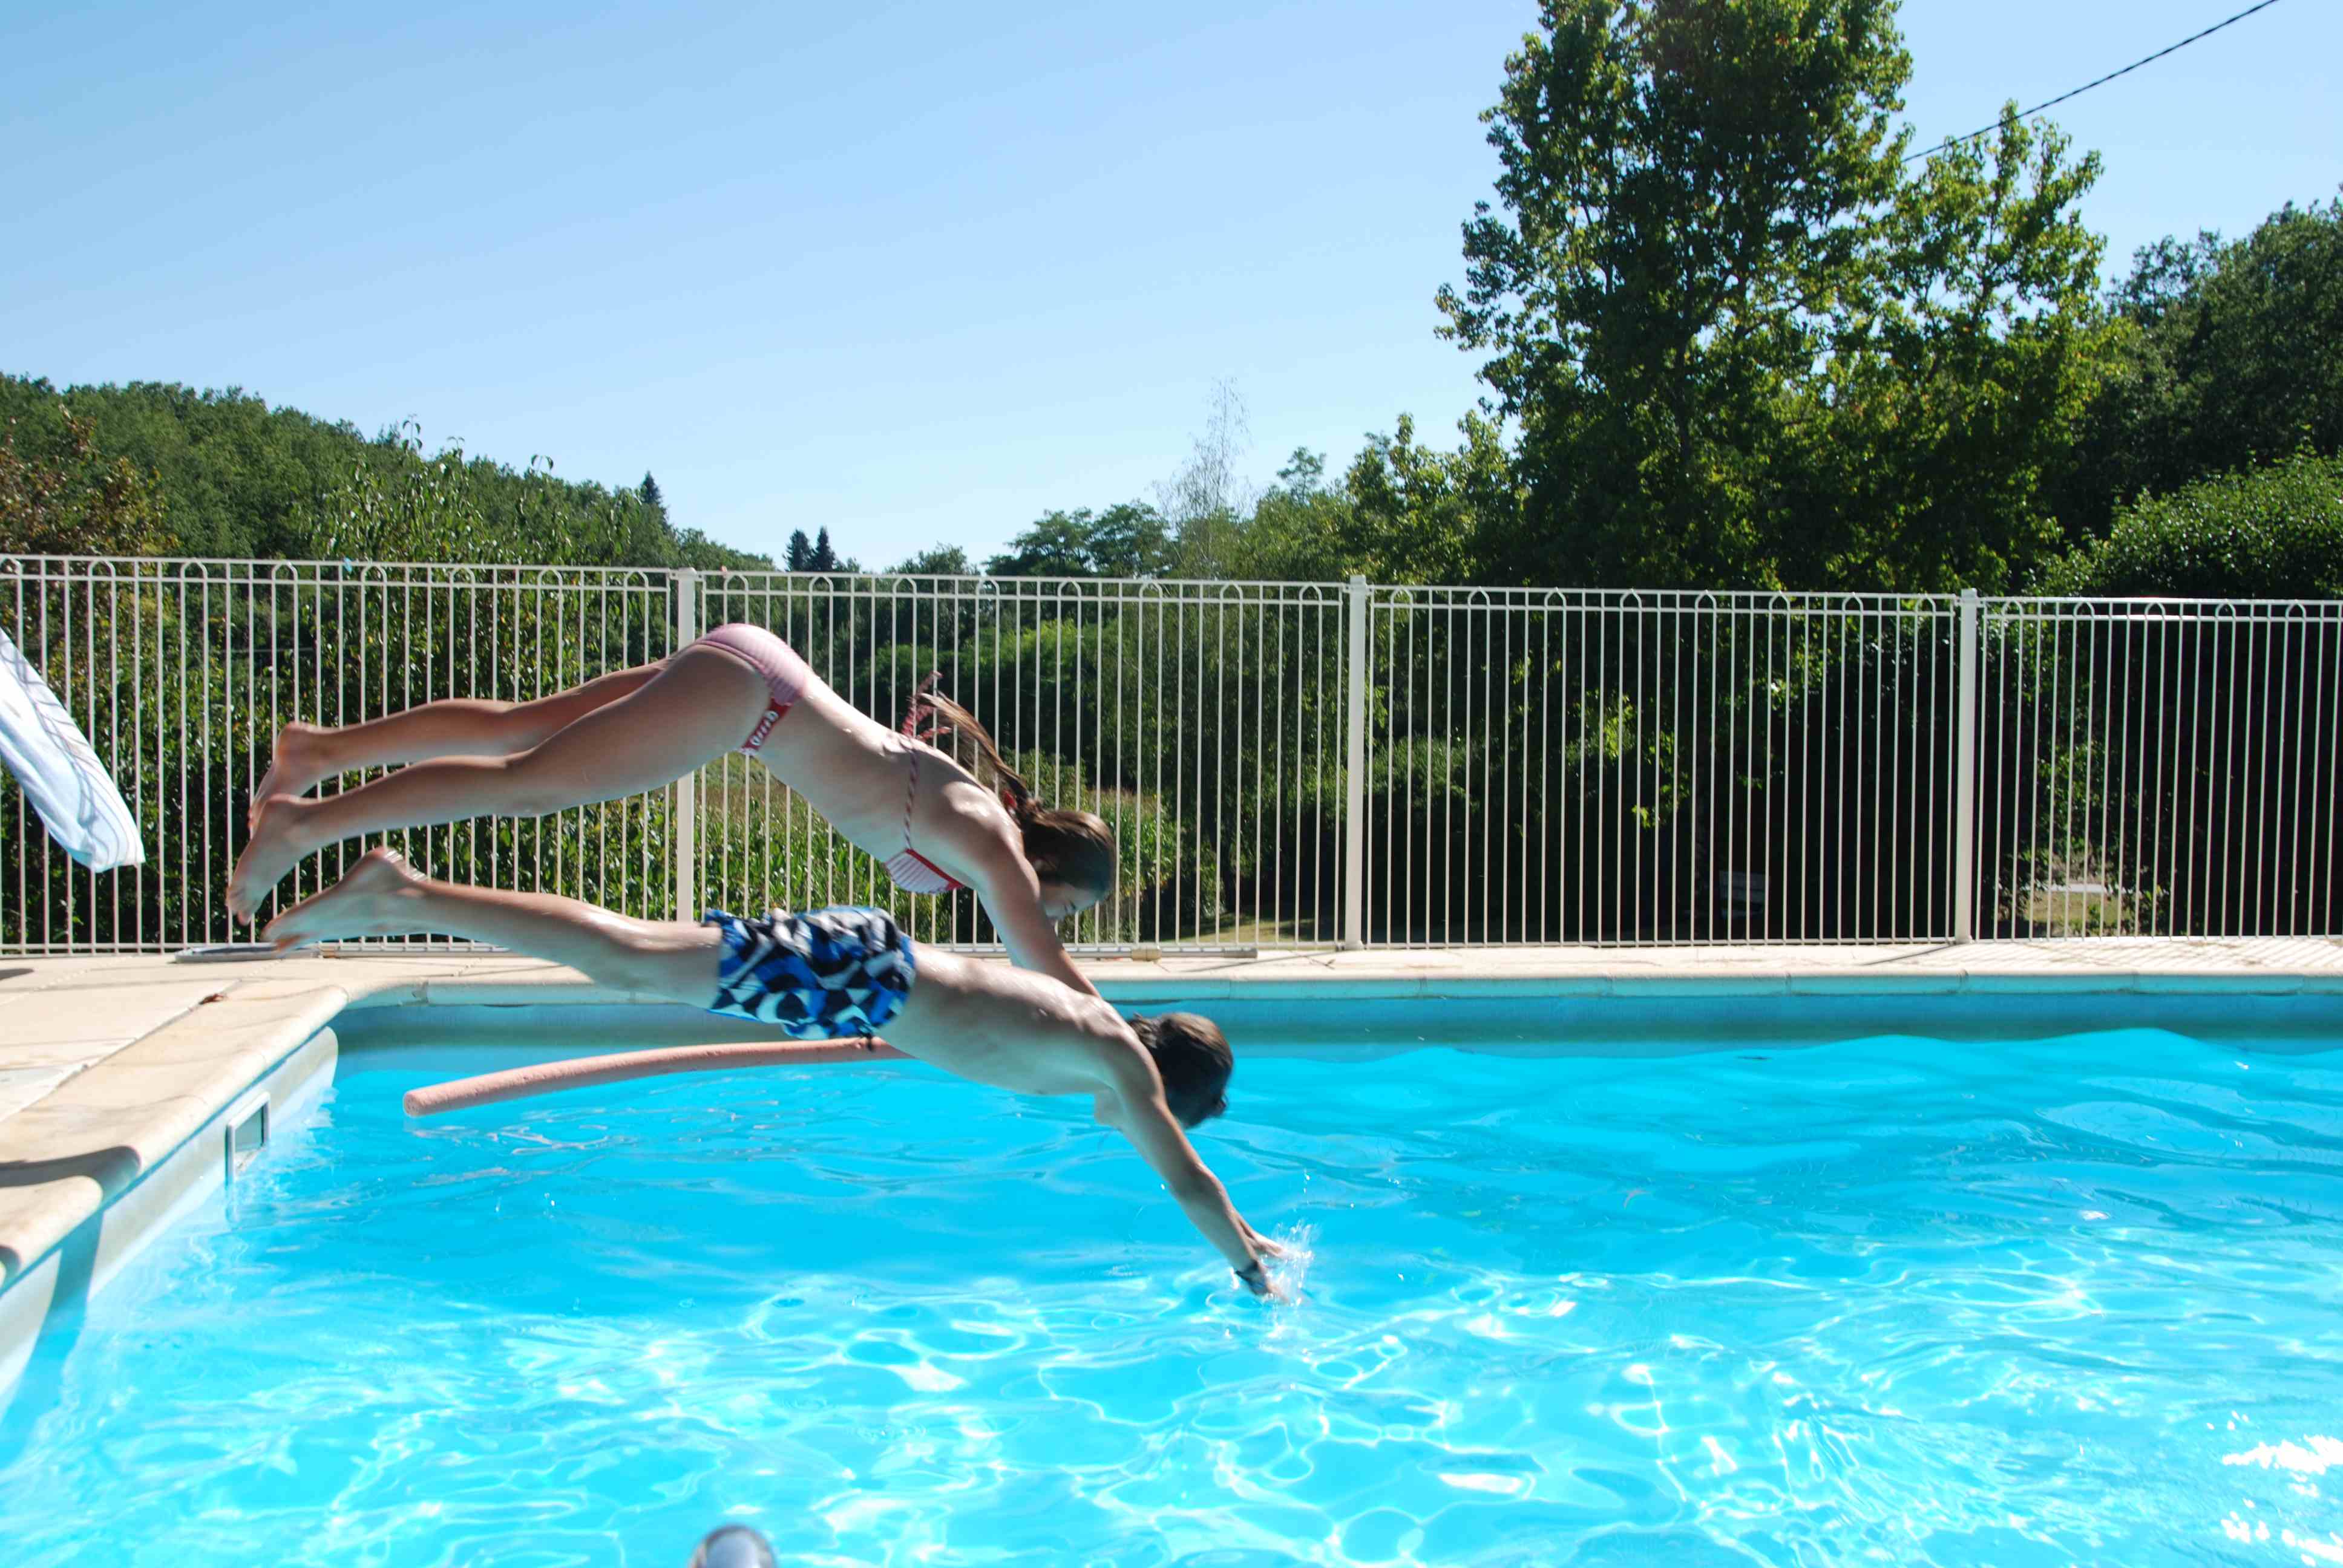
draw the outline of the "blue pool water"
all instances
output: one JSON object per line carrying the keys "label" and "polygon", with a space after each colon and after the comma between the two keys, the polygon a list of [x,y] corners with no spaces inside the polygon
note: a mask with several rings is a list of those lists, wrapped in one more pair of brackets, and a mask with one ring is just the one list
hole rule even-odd
{"label": "blue pool water", "polygon": [[488,1050],[356,1058],[310,1124],[42,1346],[0,1428],[0,1557],[25,1568],[104,1563],[676,1567],[713,1523],[749,1520],[804,1564],[2290,1563],[2343,1562],[2343,1055],[2139,1031],[1989,1042],[1889,1038],[1657,1056],[1519,1057],[1433,1047],[1372,1060],[1242,1060],[1232,1115],[1199,1141],[1256,1225],[1312,1239],[1298,1302],[1271,1309],[1243,1298],[1136,1161],[1067,1102],[1022,1101],[898,1067],[665,1081],[407,1123],[398,1092],[496,1060]]}

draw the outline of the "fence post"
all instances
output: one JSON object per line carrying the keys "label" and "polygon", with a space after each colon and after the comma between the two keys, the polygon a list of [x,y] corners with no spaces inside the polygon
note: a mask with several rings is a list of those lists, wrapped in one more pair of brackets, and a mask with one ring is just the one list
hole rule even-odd
{"label": "fence post", "polygon": [[1976,939],[1975,887],[1977,803],[1978,685],[1980,653],[1980,599],[1976,588],[1963,588],[1959,603],[1955,763],[1956,769],[1951,936],[1955,941],[1966,942]]}
{"label": "fence post", "polygon": [[[674,859],[675,920],[689,921],[697,919],[697,773],[687,771],[672,786],[671,812],[671,849]],[[699,571],[683,567],[674,573],[676,608],[674,648],[679,650],[699,636]]]}
{"label": "fence post", "polygon": [[1349,580],[1347,594],[1346,721],[1346,777],[1343,897],[1343,919],[1340,946],[1347,950],[1363,948],[1367,746],[1367,715],[1370,588],[1363,576],[1353,574]]}

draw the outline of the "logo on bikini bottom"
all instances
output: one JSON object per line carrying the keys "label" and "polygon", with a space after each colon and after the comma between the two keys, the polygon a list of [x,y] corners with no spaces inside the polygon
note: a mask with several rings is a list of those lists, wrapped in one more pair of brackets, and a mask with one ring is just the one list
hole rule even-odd
{"label": "logo on bikini bottom", "polygon": [[760,721],[744,745],[743,749],[752,751],[759,749],[782,715],[782,710],[777,708],[769,707]]}

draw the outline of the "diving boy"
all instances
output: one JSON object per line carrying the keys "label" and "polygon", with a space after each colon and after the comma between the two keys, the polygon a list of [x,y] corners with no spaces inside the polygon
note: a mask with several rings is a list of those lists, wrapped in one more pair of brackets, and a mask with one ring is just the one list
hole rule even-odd
{"label": "diving boy", "polygon": [[1281,1251],[1236,1214],[1222,1184],[1200,1160],[1183,1131],[1222,1111],[1233,1058],[1220,1030],[1198,1016],[1175,1013],[1126,1020],[1107,1003],[1047,977],[917,943],[881,910],[846,908],[745,918],[713,910],[699,924],[638,920],[572,899],[447,883],[422,876],[387,849],[376,848],[340,882],[273,920],[264,934],[281,952],[325,940],[430,932],[485,942],[576,968],[600,983],[769,1025],[792,1040],[882,1037],[897,1050],[966,1079],[1024,1093],[1091,1095],[1096,1119],[1123,1133],[1162,1180],[1187,1216],[1254,1294],[1271,1293],[1264,1261]]}

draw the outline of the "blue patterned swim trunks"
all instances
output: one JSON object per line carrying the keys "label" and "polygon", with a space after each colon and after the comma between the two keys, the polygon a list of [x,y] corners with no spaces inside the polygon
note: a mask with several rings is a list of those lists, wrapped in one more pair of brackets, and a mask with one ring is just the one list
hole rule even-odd
{"label": "blue patterned swim trunks", "polygon": [[916,970],[912,941],[884,910],[841,907],[792,914],[777,909],[761,918],[743,918],[720,910],[708,910],[701,923],[719,928],[724,944],[717,996],[708,1011],[776,1025],[790,1040],[828,1040],[874,1036],[900,1010],[913,983]]}

